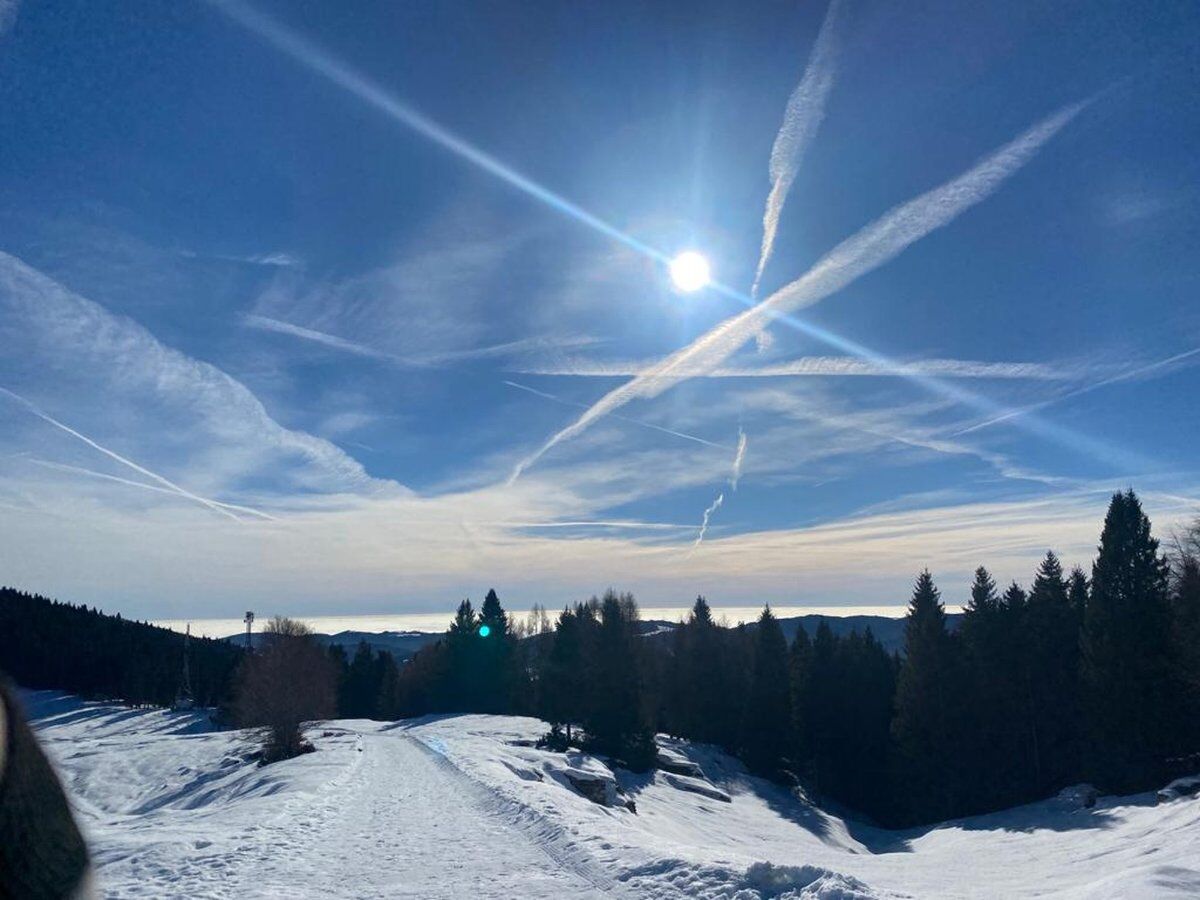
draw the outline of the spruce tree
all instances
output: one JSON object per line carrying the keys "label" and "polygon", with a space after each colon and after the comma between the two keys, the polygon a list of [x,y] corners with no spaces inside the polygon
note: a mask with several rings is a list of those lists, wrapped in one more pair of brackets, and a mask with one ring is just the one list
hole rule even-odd
{"label": "spruce tree", "polygon": [[447,648],[445,693],[448,712],[477,711],[478,699],[480,661],[478,629],[478,620],[469,599],[463,599],[448,630],[446,641]]}
{"label": "spruce tree", "polygon": [[632,769],[643,770],[654,766],[655,748],[643,695],[641,649],[636,629],[637,606],[630,594],[619,595],[609,589],[600,604],[600,621],[593,634],[591,696],[585,725],[595,749],[620,760]]}
{"label": "spruce tree", "polygon": [[1027,788],[1030,797],[1041,796],[1065,784],[1078,769],[1079,745],[1078,622],[1069,598],[1069,587],[1063,576],[1061,564],[1053,552],[1047,552],[1036,573],[1020,623],[1020,673],[1024,694],[1030,765]]}
{"label": "spruce tree", "polygon": [[557,620],[552,643],[546,658],[543,689],[541,693],[543,708],[542,715],[554,726],[565,726],[567,742],[571,740],[572,725],[583,720],[584,700],[584,663],[582,627],[580,617],[567,606]]}
{"label": "spruce tree", "polygon": [[1173,682],[1172,645],[1169,637],[1168,570],[1137,496],[1130,490],[1112,496],[1092,573],[1092,583],[1084,621],[1081,665],[1091,738],[1090,755],[1094,775],[1107,788],[1119,790],[1144,788],[1163,776],[1176,741],[1178,708]]}
{"label": "spruce tree", "polygon": [[750,770],[769,777],[780,775],[791,741],[792,716],[788,662],[788,646],[778,621],[767,606],[757,622],[753,668],[743,723],[742,739],[743,757]]}
{"label": "spruce tree", "polygon": [[494,589],[489,589],[479,613],[476,646],[479,663],[478,682],[475,689],[479,711],[491,713],[504,713],[510,710],[516,685],[515,656],[515,640],[509,629],[509,620]]}
{"label": "spruce tree", "polygon": [[959,684],[950,636],[947,631],[944,607],[930,573],[926,569],[918,576],[906,619],[904,657],[898,674],[895,713],[892,728],[898,754],[900,782],[905,786],[908,816],[917,821],[941,820],[955,814],[959,800],[960,763],[957,721],[959,710],[956,688]]}

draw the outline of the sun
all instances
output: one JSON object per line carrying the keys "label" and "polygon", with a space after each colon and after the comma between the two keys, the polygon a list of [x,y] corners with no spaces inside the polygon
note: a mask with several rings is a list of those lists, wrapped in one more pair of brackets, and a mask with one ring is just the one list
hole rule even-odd
{"label": "sun", "polygon": [[669,271],[672,281],[677,289],[685,293],[691,293],[706,287],[711,281],[711,274],[710,265],[706,257],[695,251],[689,250],[680,253],[671,260],[669,266]]}

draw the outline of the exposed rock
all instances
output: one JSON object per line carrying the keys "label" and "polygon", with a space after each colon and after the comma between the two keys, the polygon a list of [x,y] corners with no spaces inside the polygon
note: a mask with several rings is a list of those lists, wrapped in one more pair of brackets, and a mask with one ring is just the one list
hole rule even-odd
{"label": "exposed rock", "polygon": [[665,782],[676,789],[693,793],[715,800],[726,803],[732,803],[730,795],[714,786],[710,783],[701,779],[678,775],[671,772],[664,772],[662,776]]}
{"label": "exposed rock", "polygon": [[1156,793],[1156,799],[1159,804],[1169,802],[1183,798],[1197,796],[1200,792],[1200,775],[1180,778],[1173,781],[1168,785]]}
{"label": "exposed rock", "polygon": [[704,774],[699,765],[683,756],[670,750],[659,748],[657,752],[656,765],[660,770],[682,776],[704,779]]}
{"label": "exposed rock", "polygon": [[1090,809],[1094,807],[1099,797],[1099,792],[1093,785],[1084,783],[1067,787],[1061,790],[1056,797],[1056,802],[1069,809]]}

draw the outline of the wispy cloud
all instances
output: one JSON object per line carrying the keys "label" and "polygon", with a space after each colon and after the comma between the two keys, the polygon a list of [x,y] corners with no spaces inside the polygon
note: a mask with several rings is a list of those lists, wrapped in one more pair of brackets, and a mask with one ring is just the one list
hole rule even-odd
{"label": "wispy cloud", "polygon": [[9,254],[0,253],[0,338],[23,349],[23,360],[39,360],[42,380],[66,398],[86,387],[86,415],[94,417],[99,410],[120,411],[132,421],[155,421],[156,442],[168,446],[177,441],[187,445],[187,459],[202,459],[205,447],[222,446],[228,450],[216,464],[224,468],[241,462],[245,470],[227,473],[234,478],[268,474],[274,478],[285,476],[303,487],[342,490],[400,488],[395,483],[374,481],[358,462],[330,442],[303,431],[286,428],[270,416],[263,404],[245,385],[217,367],[162,344],[144,327],[72,292]]}
{"label": "wispy cloud", "polygon": [[816,133],[823,118],[826,101],[835,81],[837,49],[837,30],[843,0],[831,0],[802,79],[789,98],[782,123],[773,145],[769,167],[771,186],[764,213],[762,243],[751,294],[756,296],[766,266],[771,257],[784,203],[797,175],[805,153]]}
{"label": "wispy cloud", "polygon": [[[25,457],[32,464],[51,469],[141,489],[157,493],[186,497],[174,489],[118,476],[86,468],[33,457]],[[275,517],[254,508],[210,499],[210,503],[234,513],[241,512],[274,522]]]}
{"label": "wispy cloud", "polygon": [[708,530],[711,518],[715,513],[724,504],[724,493],[720,492],[711,505],[704,511],[702,521],[697,536],[694,541],[689,554],[695,553],[703,542]]}
{"label": "wispy cloud", "polygon": [[[612,417],[617,420],[718,449],[726,449],[723,445],[708,440],[695,435],[667,428],[656,424],[634,419],[617,414]],[[587,408],[586,404],[569,401],[552,394],[506,379],[503,383],[511,387],[559,404],[579,408]]]}
{"label": "wispy cloud", "polygon": [[19,10],[20,0],[0,0],[0,36],[3,36],[15,23]]}
{"label": "wispy cloud", "polygon": [[242,520],[220,504],[191,492],[172,481],[142,466],[106,447],[47,414],[32,402],[10,390],[0,386],[0,394],[9,398],[27,409],[31,414],[89,446],[119,463],[157,482],[178,495],[200,504],[211,510],[236,521]]}
{"label": "wispy cloud", "polygon": [[[810,356],[783,362],[746,366],[684,367],[662,377],[675,377],[682,372],[690,378],[759,378],[805,376],[840,377],[895,377],[926,376],[959,378],[1019,380],[1066,380],[1079,376],[1081,369],[1077,367],[1028,362],[991,362],[938,358],[900,362],[894,366],[852,356]],[[521,374],[590,377],[652,376],[656,360],[597,360],[575,357],[568,357],[551,362],[519,366]]]}
{"label": "wispy cloud", "polygon": [[1010,410],[955,432],[955,437],[979,431],[1026,415],[1047,407],[1100,389],[1118,383],[1136,379],[1159,373],[1164,373],[1177,365],[1200,355],[1200,348],[1196,348],[1172,356],[1069,391],[1056,397]]}
{"label": "wispy cloud", "polygon": [[741,475],[748,443],[747,435],[743,429],[739,427],[738,438],[729,483],[732,490],[736,492]]}
{"label": "wispy cloud", "polygon": [[635,399],[655,397],[689,376],[688,369],[716,369],[774,319],[816,303],[899,255],[903,250],[991,195],[1034,156],[1040,148],[1072,120],[1086,104],[1070,105],[1034,126],[957,177],[893,209],[834,248],[807,273],[748,310],[730,318],[646,372],[606,394],[573,423],[555,434],[533,453],[520,461],[514,468],[508,483],[514,483],[523,472],[554,446],[583,432],[595,421]]}
{"label": "wispy cloud", "polygon": [[420,368],[438,367],[462,361],[510,357],[538,351],[568,349],[595,344],[595,339],[584,337],[534,336],[485,346],[418,355],[401,355],[384,351],[367,344],[349,340],[319,330],[308,328],[270,317],[256,314],[246,314],[241,318],[247,326],[286,335],[319,344],[335,350],[379,360],[403,367]]}

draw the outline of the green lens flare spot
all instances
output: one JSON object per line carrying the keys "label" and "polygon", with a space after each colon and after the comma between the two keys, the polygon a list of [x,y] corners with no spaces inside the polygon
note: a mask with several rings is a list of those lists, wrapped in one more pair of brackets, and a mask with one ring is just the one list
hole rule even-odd
{"label": "green lens flare spot", "polygon": [[481,637],[488,637],[491,632],[490,626],[486,624],[480,626],[478,632]]}

